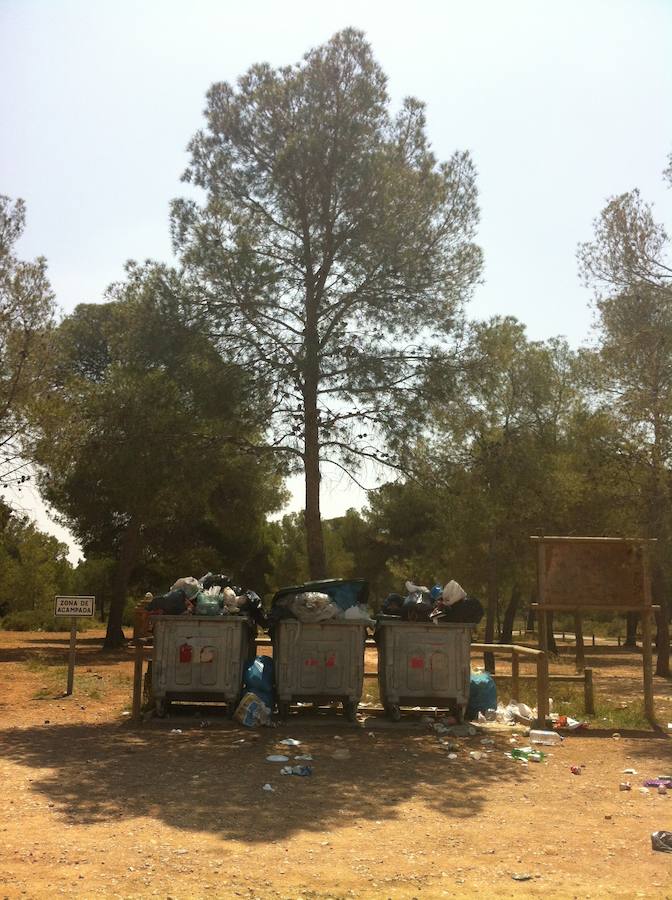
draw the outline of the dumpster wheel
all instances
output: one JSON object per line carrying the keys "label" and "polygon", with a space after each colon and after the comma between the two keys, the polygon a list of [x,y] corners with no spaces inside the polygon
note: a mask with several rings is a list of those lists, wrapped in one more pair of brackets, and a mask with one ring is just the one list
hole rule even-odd
{"label": "dumpster wheel", "polygon": [[359,705],[359,702],[355,700],[344,700],[343,705],[344,713],[347,720],[354,723],[357,719],[357,713]]}
{"label": "dumpster wheel", "polygon": [[284,721],[289,717],[290,711],[290,701],[278,701],[278,710],[279,718]]}
{"label": "dumpster wheel", "polygon": [[401,718],[401,711],[399,705],[389,703],[385,705],[385,711],[387,716],[391,721],[395,722],[399,722]]}
{"label": "dumpster wheel", "polygon": [[158,718],[165,718],[169,711],[170,707],[170,701],[165,698],[157,698],[155,701],[155,713]]}

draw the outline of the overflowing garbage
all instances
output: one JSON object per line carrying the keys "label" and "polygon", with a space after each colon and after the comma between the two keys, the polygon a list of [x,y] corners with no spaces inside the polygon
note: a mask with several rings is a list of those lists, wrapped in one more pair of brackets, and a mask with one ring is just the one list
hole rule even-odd
{"label": "overflowing garbage", "polygon": [[273,658],[266,656],[258,656],[245,667],[243,675],[244,694],[234,714],[234,718],[246,727],[253,727],[270,725],[273,708],[275,704],[274,693],[274,671]]}
{"label": "overflowing garbage", "polygon": [[332,623],[345,622],[359,622],[369,625],[373,625],[368,606],[368,583],[360,579],[352,580],[330,580],[311,582],[296,586],[285,588],[277,592],[273,598],[268,619],[269,632],[273,635],[274,627],[283,619],[292,619],[309,624],[328,622]]}
{"label": "overflowing garbage", "polygon": [[254,591],[245,589],[235,584],[229,575],[208,573],[198,579],[192,576],[182,577],[175,582],[167,593],[155,596],[150,593],[146,595],[146,607],[150,615],[242,616],[261,626],[266,626],[266,618],[261,599]]}
{"label": "overflowing garbage", "polygon": [[444,622],[479,624],[484,612],[482,604],[475,597],[469,597],[458,582],[451,580],[444,586],[437,584],[431,588],[417,585],[411,581],[405,582],[406,596],[396,593],[389,594],[382,604],[381,613],[382,617],[392,617],[411,622],[429,621],[437,624]]}

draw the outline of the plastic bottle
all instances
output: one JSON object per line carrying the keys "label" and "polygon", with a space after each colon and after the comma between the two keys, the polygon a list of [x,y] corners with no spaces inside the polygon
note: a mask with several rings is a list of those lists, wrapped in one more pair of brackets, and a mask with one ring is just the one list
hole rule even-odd
{"label": "plastic bottle", "polygon": [[550,745],[560,744],[562,741],[562,737],[558,733],[553,731],[537,730],[530,730],[529,738],[531,743]]}
{"label": "plastic bottle", "polygon": [[529,762],[529,761],[536,762],[542,762],[545,758],[545,754],[540,751],[535,751],[530,748],[513,748],[510,752],[511,758]]}

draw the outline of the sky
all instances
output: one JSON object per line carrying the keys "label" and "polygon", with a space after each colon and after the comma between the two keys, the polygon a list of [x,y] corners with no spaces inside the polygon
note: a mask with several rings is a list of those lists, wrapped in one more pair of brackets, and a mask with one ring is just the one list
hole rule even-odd
{"label": "sky", "polygon": [[[261,0],[246,4],[224,0],[0,0],[0,192],[27,201],[27,230],[17,249],[23,258],[45,255],[60,308],[65,314],[81,302],[101,302],[107,286],[122,277],[126,259],[172,260],[169,232],[169,201],[185,192],[179,178],[187,163],[186,144],[201,124],[206,90],[213,81],[233,81],[255,62],[286,65],[349,25],[364,30],[388,78],[393,107],[410,94],[426,102],[428,131],[437,158],[446,159],[457,149],[469,149],[477,166],[481,220],[478,239],[485,253],[485,272],[468,310],[473,318],[510,313],[525,323],[532,340],[564,334],[575,347],[590,337],[590,295],[579,281],[575,256],[577,243],[591,237],[591,224],[610,197],[638,186],[659,219],[672,228],[672,193],[660,178],[672,145],[672,0],[455,0],[400,2],[393,0],[342,0],[337,4],[300,0]],[[321,500],[326,518],[365,501],[365,494],[327,472]],[[19,503],[45,528],[67,538],[48,518],[34,490],[23,491]],[[301,483],[294,479],[291,509],[302,508]]]}

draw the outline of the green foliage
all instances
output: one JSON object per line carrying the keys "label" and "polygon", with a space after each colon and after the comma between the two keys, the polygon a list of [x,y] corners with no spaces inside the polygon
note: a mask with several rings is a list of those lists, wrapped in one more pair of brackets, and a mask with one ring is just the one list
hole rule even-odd
{"label": "green foliage", "polygon": [[190,143],[191,163],[183,178],[206,192],[204,204],[179,199],[173,203],[173,237],[199,307],[205,308],[225,351],[245,360],[273,398],[269,447],[306,472],[306,522],[308,565],[315,578],[325,573],[318,498],[320,465],[331,463],[353,474],[366,459],[393,462],[394,441],[382,449],[381,436],[395,431],[399,415],[417,396],[435,346],[453,331],[461,306],[479,276],[482,255],[473,240],[478,216],[474,168],[468,153],[455,153],[448,162],[439,162],[428,147],[423,103],[408,97],[396,114],[391,111],[385,76],[361,32],[348,28],[309,52],[298,65],[274,69],[265,64],[254,66],[233,85],[216,83],[208,91],[205,128]]}
{"label": "green foliage", "polygon": [[[53,616],[53,597],[52,599],[52,609],[41,608],[19,611],[10,613],[1,620],[2,628],[7,631],[25,632],[30,631],[53,632],[70,632],[72,622],[70,618]],[[78,618],[76,622],[78,632],[86,631],[91,625],[91,620],[86,618]]]}
{"label": "green foliage", "polygon": [[31,451],[40,466],[39,482],[44,496],[75,534],[88,557],[100,560],[97,571],[88,563],[77,576],[78,584],[95,582],[111,597],[110,642],[119,642],[122,613],[131,584],[144,582],[155,573],[170,571],[168,584],[179,574],[191,574],[199,561],[240,568],[262,551],[265,513],[278,505],[282,496],[277,473],[266,459],[246,453],[249,437],[256,431],[261,401],[243,368],[223,358],[211,342],[204,340],[198,322],[182,304],[179,278],[169,270],[151,265],[141,268],[130,265],[126,282],[113,288],[111,303],[78,307],[57,329],[50,393],[36,401],[32,409],[35,437]]}
{"label": "green foliage", "polygon": [[[42,532],[26,518],[17,515],[0,502],[0,616],[22,613],[31,613],[35,621],[46,622],[52,617],[54,596],[59,593],[69,593],[71,585],[72,568],[67,559],[67,547],[52,536]],[[23,617],[28,620],[30,615]]]}
{"label": "green foliage", "polygon": [[42,388],[44,370],[49,356],[50,334],[53,323],[54,299],[47,275],[45,260],[41,257],[33,262],[18,260],[13,248],[25,229],[25,204],[21,199],[12,203],[9,197],[0,195],[0,485],[21,483],[27,479],[25,461],[21,455],[21,437],[25,427],[23,412],[24,404]]}

